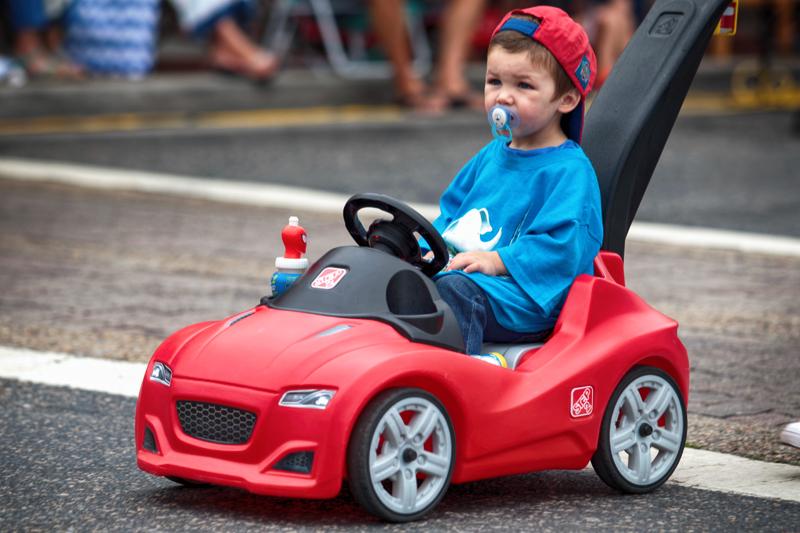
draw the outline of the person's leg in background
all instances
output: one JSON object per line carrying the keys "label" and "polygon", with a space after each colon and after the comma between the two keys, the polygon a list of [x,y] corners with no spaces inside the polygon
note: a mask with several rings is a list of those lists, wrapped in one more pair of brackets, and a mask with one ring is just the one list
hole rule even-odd
{"label": "person's leg in background", "polygon": [[214,0],[173,0],[172,4],[175,8],[182,23],[182,28],[196,38],[208,41],[208,59],[213,67],[258,81],[266,81],[274,77],[280,66],[276,55],[258,46],[248,34],[245,28],[251,22],[253,15],[253,4],[247,0],[230,0],[226,1]]}
{"label": "person's leg in background", "polygon": [[473,36],[486,5],[486,0],[450,0],[442,15],[439,54],[435,77],[435,92],[446,99],[446,104],[455,107],[468,107],[474,109],[482,110],[484,103],[483,94],[471,88],[466,76],[465,69]]}
{"label": "person's leg in background", "polygon": [[437,111],[436,106],[429,103],[426,84],[416,73],[413,68],[405,11],[405,0],[370,0],[368,4],[372,24],[379,40],[392,67],[395,96],[401,105],[422,110]]}
{"label": "person's leg in background", "polygon": [[598,71],[596,86],[599,89],[609,74],[634,32],[635,24],[632,0],[609,0],[603,4],[595,7],[596,11],[597,36],[594,46],[597,57]]}
{"label": "person's leg in background", "polygon": [[42,44],[38,33],[47,27],[48,21],[42,0],[7,0],[10,18],[14,35],[14,44],[15,52],[19,54],[28,54],[40,48]]}
{"label": "person's leg in background", "polygon": [[32,78],[43,77],[53,77],[69,79],[80,79],[83,75],[82,69],[64,57],[60,53],[60,35],[57,28],[51,27],[51,22],[48,17],[42,0],[7,0],[12,28],[14,32],[14,53]]}
{"label": "person's leg in background", "polygon": [[276,56],[270,52],[259,47],[247,34],[243,29],[251,20],[252,12],[250,4],[241,0],[237,0],[205,22],[200,32],[212,32],[209,53],[209,59],[213,66],[241,74],[258,81],[265,81],[272,78],[276,73],[279,67],[279,62]]}
{"label": "person's leg in background", "polygon": [[413,69],[405,11],[405,0],[370,0],[369,7],[373,26],[392,67],[396,97],[401,104],[423,112],[440,113],[449,107],[467,107],[483,110],[483,95],[470,88],[464,72],[473,35],[487,0],[450,0],[442,15],[440,25],[442,29],[435,73],[435,88],[431,91]]}
{"label": "person's leg in background", "polygon": [[232,18],[225,18],[218,21],[215,26],[209,52],[209,59],[213,66],[243,74],[256,80],[267,80],[275,75],[279,67],[278,58],[273,54],[260,48],[244,33],[239,25]]}

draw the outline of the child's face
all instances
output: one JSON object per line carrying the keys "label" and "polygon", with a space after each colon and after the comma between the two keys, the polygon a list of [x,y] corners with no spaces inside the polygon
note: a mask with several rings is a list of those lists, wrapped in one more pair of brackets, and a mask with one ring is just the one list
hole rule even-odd
{"label": "child's face", "polygon": [[513,132],[512,148],[528,149],[560,145],[566,138],[560,126],[561,114],[572,110],[579,101],[575,92],[571,91],[555,99],[556,85],[553,76],[543,67],[532,64],[527,52],[511,53],[499,46],[495,46],[488,53],[485,87],[485,107],[487,112],[495,105],[503,105],[515,111],[520,119],[520,125]]}

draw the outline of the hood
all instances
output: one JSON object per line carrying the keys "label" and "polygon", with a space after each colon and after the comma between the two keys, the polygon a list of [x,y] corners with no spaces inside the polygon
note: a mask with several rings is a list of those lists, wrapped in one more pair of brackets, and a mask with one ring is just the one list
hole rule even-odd
{"label": "hood", "polygon": [[306,377],[326,363],[343,354],[372,345],[403,338],[390,326],[373,320],[351,319],[258,307],[254,310],[230,318],[204,330],[184,345],[172,361],[173,377],[188,378],[270,391],[278,391],[287,386],[303,384]]}

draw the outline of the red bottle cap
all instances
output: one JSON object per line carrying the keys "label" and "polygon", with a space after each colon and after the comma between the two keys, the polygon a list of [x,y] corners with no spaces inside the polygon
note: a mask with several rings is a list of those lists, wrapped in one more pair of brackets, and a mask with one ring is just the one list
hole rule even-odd
{"label": "red bottle cap", "polygon": [[284,256],[276,258],[276,267],[284,269],[293,269],[304,270],[308,264],[307,258],[301,257],[306,253],[307,245],[307,235],[304,229],[300,226],[298,217],[292,216],[289,219],[289,224],[284,227],[281,234],[285,249]]}
{"label": "red bottle cap", "polygon": [[289,224],[283,228],[281,236],[285,247],[284,257],[292,259],[300,258],[306,252],[307,244],[307,235],[304,229],[300,226],[298,217],[293,216],[289,218]]}

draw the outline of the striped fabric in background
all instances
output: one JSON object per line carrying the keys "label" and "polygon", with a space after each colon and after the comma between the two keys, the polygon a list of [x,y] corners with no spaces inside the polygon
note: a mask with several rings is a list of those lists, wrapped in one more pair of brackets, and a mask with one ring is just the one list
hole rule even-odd
{"label": "striped fabric in background", "polygon": [[145,76],[153,67],[156,57],[159,16],[159,0],[73,0],[66,16],[66,27],[65,48],[72,59],[85,67],[89,72],[131,78],[139,78]]}

